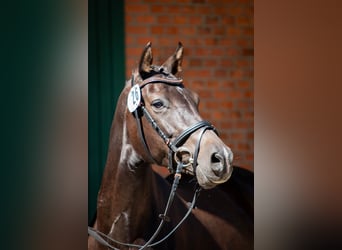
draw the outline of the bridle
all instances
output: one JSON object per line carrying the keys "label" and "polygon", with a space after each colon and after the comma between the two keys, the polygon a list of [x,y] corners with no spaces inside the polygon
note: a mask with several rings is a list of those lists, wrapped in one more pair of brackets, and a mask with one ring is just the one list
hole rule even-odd
{"label": "bridle", "polygon": [[[136,108],[132,112],[136,121],[139,135],[142,143],[152,162],[156,162],[153,157],[145,138],[141,119],[144,116],[158,134],[169,148],[168,159],[169,162],[168,167],[169,172],[174,175],[174,179],[164,213],[159,215],[161,221],[155,232],[143,246],[133,244],[123,243],[113,239],[93,228],[88,227],[88,234],[93,237],[102,244],[112,249],[117,249],[108,243],[104,238],[117,244],[129,247],[135,247],[141,249],[154,246],[164,241],[173,233],[174,233],[190,214],[194,206],[201,189],[199,185],[195,191],[191,205],[189,207],[187,212],[180,222],[162,239],[154,243],[151,242],[156,238],[165,222],[171,221],[169,220],[168,213],[173,201],[182,173],[185,172],[185,168],[192,165],[194,175],[196,175],[197,160],[200,148],[200,144],[204,133],[208,130],[212,130],[217,133],[215,127],[207,121],[200,121],[187,128],[172,141],[166,135],[162,129],[158,125],[146,108],[140,91],[148,84],[160,83],[183,88],[183,83],[182,79],[177,78],[162,67],[153,66],[153,75],[145,79],[140,84],[136,83],[135,84],[133,74],[131,80],[131,90],[137,84],[136,88],[139,92],[139,102]],[[185,141],[197,130],[202,129],[199,134],[193,157],[190,151],[181,146],[185,143]],[[177,164],[176,170],[174,169],[173,158]],[[186,153],[188,157],[184,158],[182,153]]]}
{"label": "bridle", "polygon": [[[194,156],[189,158],[190,162],[186,163],[183,162],[184,165],[192,165],[193,169],[193,174],[196,174],[197,161],[200,145],[201,140],[203,135],[206,130],[212,130],[217,133],[216,129],[210,122],[202,120],[194,124],[186,129],[173,140],[171,141],[166,135],[163,131],[158,125],[153,118],[146,108],[142,96],[139,107],[135,109],[134,114],[136,121],[140,138],[144,147],[150,158],[154,162],[156,162],[153,157],[146,141],[143,130],[142,124],[141,117],[144,116],[158,134],[163,140],[169,149],[168,158],[169,162],[168,165],[168,169],[171,174],[174,173],[173,162],[174,157],[177,164],[181,160],[177,155],[183,148],[180,147],[194,132],[202,128],[203,129],[198,138]],[[182,79],[176,77],[170,73],[169,73],[162,67],[155,67],[154,70],[155,74],[148,78],[142,81],[139,85],[140,92],[145,86],[151,84],[160,83],[173,86],[178,87],[184,88]],[[135,86],[134,85],[134,78],[132,75],[131,82],[131,87]],[[191,155],[190,151],[188,155]]]}

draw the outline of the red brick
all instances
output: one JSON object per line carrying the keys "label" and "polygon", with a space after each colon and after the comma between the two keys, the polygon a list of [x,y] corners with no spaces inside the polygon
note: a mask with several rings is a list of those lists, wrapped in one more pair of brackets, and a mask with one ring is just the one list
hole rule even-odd
{"label": "red brick", "polygon": [[244,119],[253,119],[254,117],[254,112],[245,112],[244,117]]}
{"label": "red brick", "polygon": [[254,133],[252,132],[248,133],[247,134],[247,139],[250,140],[254,140]]}
{"label": "red brick", "polygon": [[219,20],[219,17],[217,16],[207,16],[205,20],[206,24],[212,25],[217,24],[218,24]]}
{"label": "red brick", "polygon": [[189,22],[189,18],[186,16],[175,16],[174,19],[174,23],[177,24],[187,24]]}
{"label": "red brick", "polygon": [[139,34],[145,34],[149,31],[148,30],[147,26],[130,25],[126,27],[126,33],[134,35]]}
{"label": "red brick", "polygon": [[249,145],[248,144],[240,143],[238,145],[238,149],[242,151],[246,151],[250,149]]}
{"label": "red brick", "polygon": [[229,136],[228,135],[228,134],[224,132],[220,132],[220,137],[222,141],[228,141]]}
{"label": "red brick", "polygon": [[232,133],[230,136],[232,140],[234,140],[238,141],[243,139],[243,134],[241,133]]}
{"label": "red brick", "polygon": [[198,27],[198,31],[199,35],[207,35],[211,33],[211,31],[210,27],[204,26],[200,27]]}
{"label": "red brick", "polygon": [[227,30],[227,34],[230,36],[238,36],[242,33],[241,29],[234,27],[228,27]]}
{"label": "red brick", "polygon": [[[159,3],[162,1],[158,0],[144,0],[145,2],[155,4],[155,3]],[[162,2],[165,4],[170,3],[174,2],[172,1],[174,0],[163,0]]]}
{"label": "red brick", "polygon": [[205,45],[217,45],[218,43],[218,39],[215,37],[211,37],[203,39],[205,40]]}
{"label": "red brick", "polygon": [[236,123],[236,127],[240,129],[247,129],[249,126],[250,125],[246,122],[243,121],[239,121]]}
{"label": "red brick", "polygon": [[250,64],[248,60],[242,59],[240,59],[236,61],[236,63],[237,67],[241,68],[249,65]]}
{"label": "red brick", "polygon": [[196,47],[192,49],[190,48],[187,50],[192,54],[197,56],[195,57],[199,57],[203,58],[209,54],[209,53],[208,49],[206,49],[202,47]]}
{"label": "red brick", "polygon": [[162,34],[164,31],[164,27],[159,25],[157,26],[152,26],[151,29],[151,33],[154,35],[158,34]]}
{"label": "red brick", "polygon": [[230,37],[224,37],[219,39],[219,44],[225,46],[225,47],[229,47],[233,45],[234,44],[234,40]]}
{"label": "red brick", "polygon": [[222,23],[226,25],[234,25],[235,23],[235,18],[232,16],[223,16],[222,19]]}
{"label": "red brick", "polygon": [[135,60],[139,60],[140,57],[142,52],[142,48],[137,48],[133,47],[135,48],[130,48],[128,49],[128,53],[134,57],[138,58]]}
{"label": "red brick", "polygon": [[127,10],[129,6],[129,12],[133,13],[135,12],[139,13],[148,12],[149,10],[149,6],[145,4],[130,4],[127,6],[126,7]]}
{"label": "red brick", "polygon": [[166,5],[151,5],[151,12],[157,14],[157,13],[161,13],[165,11],[166,9]]}
{"label": "red brick", "polygon": [[230,81],[227,81],[223,82],[223,88],[228,88],[229,89],[234,87],[234,82]]}
{"label": "red brick", "polygon": [[242,30],[242,31],[244,35],[253,36],[254,35],[254,31],[253,27],[247,27]]}
{"label": "red brick", "polygon": [[203,14],[209,15],[208,14],[212,13],[211,12],[210,8],[206,5],[201,5],[203,6],[196,6],[196,13],[204,15]]}
{"label": "red brick", "polygon": [[172,17],[165,15],[160,15],[162,16],[158,16],[157,19],[157,23],[160,24],[166,24],[171,22],[171,19]]}
{"label": "red brick", "polygon": [[226,99],[227,98],[227,94],[225,92],[221,91],[218,91],[214,93],[215,100],[216,99]]}
{"label": "red brick", "polygon": [[[142,37],[138,37],[134,39],[134,44],[141,44],[145,45],[149,42],[151,41],[151,37],[149,36],[140,36]],[[142,48],[140,48],[141,50],[142,52]]]}
{"label": "red brick", "polygon": [[220,83],[218,81],[212,80],[208,80],[207,84],[208,82],[208,87],[214,89],[219,89]]}
{"label": "red brick", "polygon": [[237,24],[242,26],[246,26],[250,25],[252,19],[250,17],[244,16],[240,16],[236,18],[236,22]]}
{"label": "red brick", "polygon": [[177,14],[175,15],[184,14],[191,14],[193,11],[193,7],[188,5],[170,5],[168,6],[167,7],[167,11],[171,14]]}
{"label": "red brick", "polygon": [[213,32],[215,35],[222,36],[226,33],[226,27],[215,27],[213,30]]}
{"label": "red brick", "polygon": [[199,96],[199,97],[203,99],[204,98],[211,98],[212,97],[212,93],[208,91],[198,90],[197,92]]}
{"label": "red brick", "polygon": [[193,67],[202,66],[203,62],[202,64],[203,61],[197,58],[195,59],[190,59],[189,64],[190,67]]}
{"label": "red brick", "polygon": [[178,34],[178,27],[174,26],[170,26],[172,27],[167,27],[165,28],[166,32],[166,34],[174,35]]}
{"label": "red brick", "polygon": [[191,0],[168,0],[161,2],[157,0],[133,0],[125,2],[126,52],[126,76],[130,78],[131,70],[136,67],[143,48],[148,41],[153,42],[154,63],[159,64],[165,61],[176,48],[178,41],[182,41],[184,48],[183,71],[180,75],[184,80],[185,85],[199,94],[201,100],[200,109],[202,118],[210,120],[219,129],[221,139],[230,145],[235,155],[234,163],[252,170],[254,158],[253,149],[254,134],[253,130],[254,120],[254,111],[253,102],[254,98],[253,81],[254,34],[253,19],[254,6],[252,0],[199,0],[195,2]]}
{"label": "red brick", "polygon": [[230,109],[233,108],[233,102],[229,101],[227,101],[223,103],[219,106],[226,109]]}
{"label": "red brick", "polygon": [[254,159],[254,154],[247,154],[246,159],[250,161],[253,161]]}
{"label": "red brick", "polygon": [[226,8],[225,8],[221,6],[216,6],[218,7],[214,7],[214,11],[216,15],[222,15],[220,16],[226,15],[228,14],[228,10],[230,9]]}
{"label": "red brick", "polygon": [[233,124],[230,122],[222,122],[221,121],[220,126],[222,129],[226,129],[229,130],[233,128]]}
{"label": "red brick", "polygon": [[215,70],[214,75],[216,77],[226,77],[227,73],[227,70],[217,69],[219,70]]}
{"label": "red brick", "polygon": [[209,77],[210,75],[210,71],[208,70],[195,70],[189,69],[185,72],[183,73],[187,75],[188,76],[194,77],[196,78],[200,78]]}
{"label": "red brick", "polygon": [[254,94],[253,91],[245,91],[244,93],[244,97],[251,98],[255,95]]}
{"label": "red brick", "polygon": [[236,118],[240,119],[241,117],[241,112],[239,111],[234,111],[231,113],[231,117],[234,119]]}
{"label": "red brick", "polygon": [[241,88],[245,88],[249,87],[250,83],[249,81],[239,81],[238,83],[238,87]]}
{"label": "red brick", "polygon": [[194,25],[198,25],[202,23],[202,17],[200,16],[190,16],[189,19],[189,24]]}
{"label": "red brick", "polygon": [[239,15],[243,14],[244,9],[238,6],[237,7],[233,7],[229,8],[227,12],[232,16],[241,16]]}
{"label": "red brick", "polygon": [[150,24],[154,24],[155,22],[155,17],[151,15],[139,15],[135,17],[137,18],[136,19],[138,23],[143,23],[145,25]]}
{"label": "red brick", "polygon": [[212,118],[213,116],[214,120],[222,120],[225,116],[225,114],[221,111],[213,111],[212,114]]}
{"label": "red brick", "polygon": [[238,39],[237,42],[236,42],[239,47],[247,47],[249,44],[249,40],[248,40],[244,38],[245,39]]}
{"label": "red brick", "polygon": [[209,67],[214,67],[218,65],[217,60],[215,59],[208,59],[204,61],[204,66]]}
{"label": "red brick", "polygon": [[[198,46],[201,45],[203,46],[200,39],[196,38],[194,38],[190,37],[191,38],[187,38],[186,43],[185,40],[182,41],[184,42],[183,45],[188,47],[184,49],[187,51],[190,51],[191,50],[190,48],[194,46]],[[194,32],[196,32],[196,29],[195,27],[191,27],[195,30]],[[198,36],[198,33],[196,33],[196,37]],[[191,53],[187,54],[190,55],[191,55]],[[185,39],[186,38],[181,38],[183,39]]]}
{"label": "red brick", "polygon": [[179,27],[179,31],[180,35],[183,34],[185,36],[195,35],[196,29],[196,28],[192,26],[188,27],[186,27],[182,26],[184,27]]}
{"label": "red brick", "polygon": [[125,22],[126,24],[131,23],[134,21],[134,16],[130,15],[125,15]]}
{"label": "red brick", "polygon": [[216,47],[211,50],[211,55],[218,57],[222,56],[223,55],[225,51],[224,48]]}
{"label": "red brick", "polygon": [[254,54],[254,49],[246,48],[248,49],[243,49],[242,55],[243,54],[245,56],[253,56]]}

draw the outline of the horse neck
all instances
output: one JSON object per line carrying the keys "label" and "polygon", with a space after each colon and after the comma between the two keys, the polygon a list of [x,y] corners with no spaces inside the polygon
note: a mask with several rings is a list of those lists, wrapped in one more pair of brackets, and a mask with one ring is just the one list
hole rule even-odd
{"label": "horse neck", "polygon": [[[140,225],[136,222],[140,221],[143,222],[142,218],[148,219],[150,213],[152,189],[151,185],[153,176],[151,167],[147,164],[139,160],[139,157],[127,140],[127,136],[125,116],[123,116],[123,107],[118,106],[112,125],[107,160],[98,197],[97,220],[98,229],[124,241],[131,241],[133,236],[139,232],[144,225]],[[121,227],[121,233],[115,232],[115,227]],[[126,232],[123,232],[122,228],[126,228]]]}

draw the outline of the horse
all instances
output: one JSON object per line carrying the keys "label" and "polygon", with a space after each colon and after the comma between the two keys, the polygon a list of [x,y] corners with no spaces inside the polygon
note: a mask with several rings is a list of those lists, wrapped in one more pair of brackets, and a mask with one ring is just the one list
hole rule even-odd
{"label": "horse", "polygon": [[[218,133],[212,124],[203,120],[199,113],[199,96],[184,86],[182,79],[177,77],[182,68],[183,46],[180,42],[175,52],[160,66],[153,64],[152,47],[150,41],[144,48],[137,68],[132,73],[131,79],[127,80],[124,88],[119,97],[110,132],[108,153],[97,202],[97,213],[93,230],[107,237],[98,239],[92,233],[88,237],[88,249],[94,250],[109,249],[242,249],[252,249],[254,236],[253,191],[254,180],[252,172],[233,165],[233,152],[219,137]],[[156,164],[161,167],[167,167],[172,174],[164,178],[151,169]],[[173,202],[169,203],[172,194]]]}

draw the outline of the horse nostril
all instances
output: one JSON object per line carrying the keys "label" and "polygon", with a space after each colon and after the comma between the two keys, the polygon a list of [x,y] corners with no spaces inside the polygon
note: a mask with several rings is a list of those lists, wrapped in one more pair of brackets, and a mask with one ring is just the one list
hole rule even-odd
{"label": "horse nostril", "polygon": [[221,154],[217,153],[213,153],[211,156],[211,168],[213,172],[216,176],[220,177],[225,173],[226,167],[225,163],[224,158]]}
{"label": "horse nostril", "polygon": [[221,163],[223,159],[223,158],[220,154],[216,153],[214,153],[213,155],[212,153],[211,159],[211,163]]}

